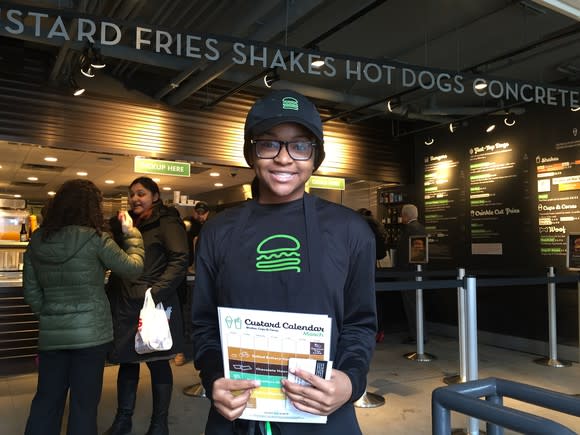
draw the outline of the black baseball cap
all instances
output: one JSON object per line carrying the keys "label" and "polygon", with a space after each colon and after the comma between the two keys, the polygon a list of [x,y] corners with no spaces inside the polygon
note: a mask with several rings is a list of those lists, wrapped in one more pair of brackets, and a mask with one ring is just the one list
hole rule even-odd
{"label": "black baseball cap", "polygon": [[245,124],[244,145],[244,156],[247,162],[251,167],[251,147],[250,140],[277,125],[289,122],[297,123],[305,127],[317,138],[318,146],[315,151],[314,170],[318,168],[324,159],[325,155],[323,144],[323,129],[320,115],[316,107],[311,101],[301,94],[291,90],[276,90],[256,101],[248,113]]}
{"label": "black baseball cap", "polygon": [[200,212],[205,213],[209,211],[209,206],[206,202],[202,201],[199,201],[195,204],[194,209],[194,210]]}

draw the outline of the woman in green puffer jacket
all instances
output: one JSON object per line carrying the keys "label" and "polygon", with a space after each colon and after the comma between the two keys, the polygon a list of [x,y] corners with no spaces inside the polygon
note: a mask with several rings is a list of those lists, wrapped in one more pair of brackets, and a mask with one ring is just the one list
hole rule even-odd
{"label": "woman in green puffer jacket", "polygon": [[143,270],[144,251],[141,233],[132,226],[132,220],[126,212],[119,217],[123,223],[123,250],[104,230],[101,192],[91,181],[78,179],[65,182],[58,191],[51,203],[41,228],[34,232],[24,256],[23,284],[24,298],[39,319],[39,359],[37,392],[32,402],[25,435],[59,435],[61,430],[61,422],[67,395],[70,389],[70,398],[67,434],[97,435],[97,409],[101,394],[105,359],[113,338],[113,328],[109,303],[104,289],[105,271],[109,269],[115,273],[130,277],[138,276]]}

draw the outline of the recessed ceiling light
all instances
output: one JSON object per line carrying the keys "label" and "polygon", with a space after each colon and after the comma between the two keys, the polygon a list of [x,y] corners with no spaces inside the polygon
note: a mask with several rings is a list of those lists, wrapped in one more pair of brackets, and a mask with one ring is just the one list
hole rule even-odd
{"label": "recessed ceiling light", "polygon": [[160,178],[152,178],[153,181],[157,183],[159,183],[161,181]]}
{"label": "recessed ceiling light", "polygon": [[218,172],[211,172],[208,174],[212,177],[216,177],[220,176],[220,173]]}
{"label": "recessed ceiling light", "polygon": [[26,180],[31,181],[38,181],[38,177],[32,176],[26,178],[28,179]]}
{"label": "recessed ceiling light", "polygon": [[575,106],[577,107],[573,107],[572,106],[571,111],[576,112],[580,111],[580,106]]}
{"label": "recessed ceiling light", "polygon": [[430,146],[428,145],[432,145],[435,141],[434,138],[430,137],[429,137],[425,139],[424,144]]}
{"label": "recessed ceiling light", "polygon": [[483,90],[487,88],[488,86],[488,82],[482,79],[479,81],[474,85],[474,89],[479,90]]}
{"label": "recessed ceiling light", "polygon": [[214,183],[214,186],[217,187],[223,187],[223,183]]}
{"label": "recessed ceiling light", "polygon": [[78,176],[87,176],[88,174],[88,172],[84,171],[80,171],[75,174]]}
{"label": "recessed ceiling light", "polygon": [[57,162],[58,160],[58,158],[50,156],[48,156],[44,158],[45,161],[50,162]]}
{"label": "recessed ceiling light", "polygon": [[14,194],[13,197],[16,198],[21,198],[21,195],[19,194]]}
{"label": "recessed ceiling light", "polygon": [[53,196],[57,193],[54,191],[50,191],[46,193],[50,196]]}
{"label": "recessed ceiling light", "polygon": [[496,127],[495,124],[493,124],[489,125],[486,129],[486,132],[489,133],[493,131]]}
{"label": "recessed ceiling light", "polygon": [[516,121],[514,117],[510,116],[506,116],[504,119],[504,124],[509,127],[514,126],[516,123]]}
{"label": "recessed ceiling light", "polygon": [[162,190],[167,191],[173,190],[172,189],[172,188],[168,186],[166,186],[162,188]]}
{"label": "recessed ceiling light", "polygon": [[108,184],[113,184],[116,182],[113,180],[105,180],[105,183]]}

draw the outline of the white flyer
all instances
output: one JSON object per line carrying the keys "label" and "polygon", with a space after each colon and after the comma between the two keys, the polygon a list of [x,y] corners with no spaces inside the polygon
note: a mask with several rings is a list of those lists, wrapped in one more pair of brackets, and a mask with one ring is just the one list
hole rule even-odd
{"label": "white flyer", "polygon": [[281,381],[288,378],[288,366],[290,358],[329,361],[332,325],[330,316],[322,315],[218,307],[218,312],[225,377],[232,379],[259,380],[261,386],[255,389],[243,413],[240,418],[262,421],[305,423],[326,423],[327,417],[310,414],[296,409],[281,390]]}

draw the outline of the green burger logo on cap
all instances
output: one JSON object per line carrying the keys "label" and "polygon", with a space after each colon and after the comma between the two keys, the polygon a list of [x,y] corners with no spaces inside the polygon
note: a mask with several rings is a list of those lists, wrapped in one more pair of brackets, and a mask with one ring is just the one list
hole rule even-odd
{"label": "green burger logo on cap", "polygon": [[286,110],[293,110],[298,111],[299,109],[299,104],[297,99],[292,97],[286,97],[282,99],[282,108]]}

